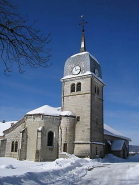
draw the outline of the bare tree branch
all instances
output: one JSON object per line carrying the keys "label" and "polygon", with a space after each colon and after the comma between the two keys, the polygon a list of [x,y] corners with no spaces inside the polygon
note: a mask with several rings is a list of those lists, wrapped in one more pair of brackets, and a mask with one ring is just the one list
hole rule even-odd
{"label": "bare tree branch", "polygon": [[48,62],[51,56],[50,53],[51,49],[50,48],[46,49],[46,45],[51,41],[50,34],[46,37],[42,34],[41,35],[40,30],[34,28],[35,21],[30,25],[27,24],[28,21],[27,16],[23,17],[20,16],[20,14],[16,13],[17,9],[18,8],[7,0],[0,0],[0,56],[5,66],[4,74],[8,74],[6,73],[12,71],[12,63],[17,63],[19,71],[19,73],[23,74],[22,66],[24,66],[28,65],[33,68],[42,67],[46,68],[50,66],[51,64],[52,63],[48,64]]}

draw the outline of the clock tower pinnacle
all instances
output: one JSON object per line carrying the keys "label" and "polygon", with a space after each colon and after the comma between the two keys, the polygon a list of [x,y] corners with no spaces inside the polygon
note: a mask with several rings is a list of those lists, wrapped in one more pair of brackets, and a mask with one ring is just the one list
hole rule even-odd
{"label": "clock tower pinnacle", "polygon": [[86,22],[84,22],[84,16],[82,14],[81,18],[82,16],[82,23],[79,23],[79,25],[82,25],[82,35],[81,44],[81,48],[80,52],[85,52],[86,50],[85,40],[84,31],[85,31],[84,28],[84,24],[88,23]]}

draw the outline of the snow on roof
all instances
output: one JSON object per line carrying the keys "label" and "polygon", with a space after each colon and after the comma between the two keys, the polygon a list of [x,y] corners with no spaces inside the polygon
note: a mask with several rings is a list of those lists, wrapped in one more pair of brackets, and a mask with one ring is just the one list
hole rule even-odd
{"label": "snow on roof", "polygon": [[111,149],[113,151],[118,151],[122,150],[123,145],[125,141],[123,140],[115,140],[112,142]]}
{"label": "snow on roof", "polygon": [[79,74],[75,76],[76,75],[68,75],[62,78],[63,79],[74,78],[78,76],[78,77],[83,76],[90,74],[94,76],[105,85],[103,81],[100,77],[97,76],[93,73],[89,71],[86,72],[82,74],[80,72]]}
{"label": "snow on roof", "polygon": [[9,129],[11,126],[11,124],[14,124],[18,121],[8,121],[10,122],[6,122],[4,123],[0,122],[0,136],[3,136],[3,131]]}
{"label": "snow on roof", "polygon": [[104,125],[104,135],[108,135],[117,137],[128,140],[130,141],[131,139],[125,136],[119,132],[109,126],[105,124]]}
{"label": "snow on roof", "polygon": [[65,116],[76,116],[70,111],[64,111],[60,113],[62,114],[60,115]]}
{"label": "snow on roof", "polygon": [[25,114],[27,115],[40,114],[47,115],[60,116],[58,115],[67,116],[76,116],[70,111],[65,111],[61,112],[61,107],[56,108],[46,105],[43,106],[38,108],[31,111]]}
{"label": "snow on roof", "polygon": [[46,105],[43,106],[38,108],[31,111],[25,114],[28,115],[39,114],[48,115],[59,116],[61,113],[60,109],[58,108],[60,107],[56,108]]}
{"label": "snow on roof", "polygon": [[85,52],[81,52],[73,55],[70,57],[74,57],[80,55],[87,54],[88,53],[91,57],[92,58],[99,64],[98,60],[88,52],[87,51]]}

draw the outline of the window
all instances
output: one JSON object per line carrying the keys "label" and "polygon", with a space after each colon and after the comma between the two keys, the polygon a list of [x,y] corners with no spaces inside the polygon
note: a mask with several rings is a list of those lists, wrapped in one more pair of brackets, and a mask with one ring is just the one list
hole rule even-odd
{"label": "window", "polygon": [[71,87],[71,92],[75,92],[75,84],[72,84]]}
{"label": "window", "polygon": [[53,132],[51,130],[48,134],[48,139],[47,146],[53,146]]}
{"label": "window", "polygon": [[95,85],[95,95],[97,92],[97,87]]}
{"label": "window", "polygon": [[79,83],[81,82],[77,83],[76,91],[81,91],[81,83]]}
{"label": "window", "polygon": [[96,126],[98,123],[98,118],[96,118]]}
{"label": "window", "polygon": [[99,88],[97,86],[97,95],[99,95]]}
{"label": "window", "polygon": [[96,146],[96,155],[98,155],[98,150]]}
{"label": "window", "polygon": [[12,141],[11,150],[11,152],[14,152],[14,141]]}
{"label": "window", "polygon": [[80,116],[77,116],[77,121],[80,121]]}
{"label": "window", "polygon": [[95,94],[99,95],[99,89],[96,85],[95,88]]}
{"label": "window", "polygon": [[18,148],[18,143],[19,142],[15,141],[16,142],[12,141],[11,148],[11,152],[17,152]]}
{"label": "window", "polygon": [[15,152],[17,152],[18,146],[18,142],[16,140],[15,145]]}

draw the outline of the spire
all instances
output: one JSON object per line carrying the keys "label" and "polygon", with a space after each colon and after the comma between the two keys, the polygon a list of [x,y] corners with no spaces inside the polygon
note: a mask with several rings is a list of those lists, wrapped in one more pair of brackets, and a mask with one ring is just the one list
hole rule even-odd
{"label": "spire", "polygon": [[81,48],[80,52],[82,52],[86,51],[85,39],[84,32],[85,31],[84,28],[84,24],[88,23],[86,22],[84,22],[84,16],[82,14],[81,18],[82,16],[82,23],[79,23],[79,25],[82,25],[82,35],[81,44]]}

